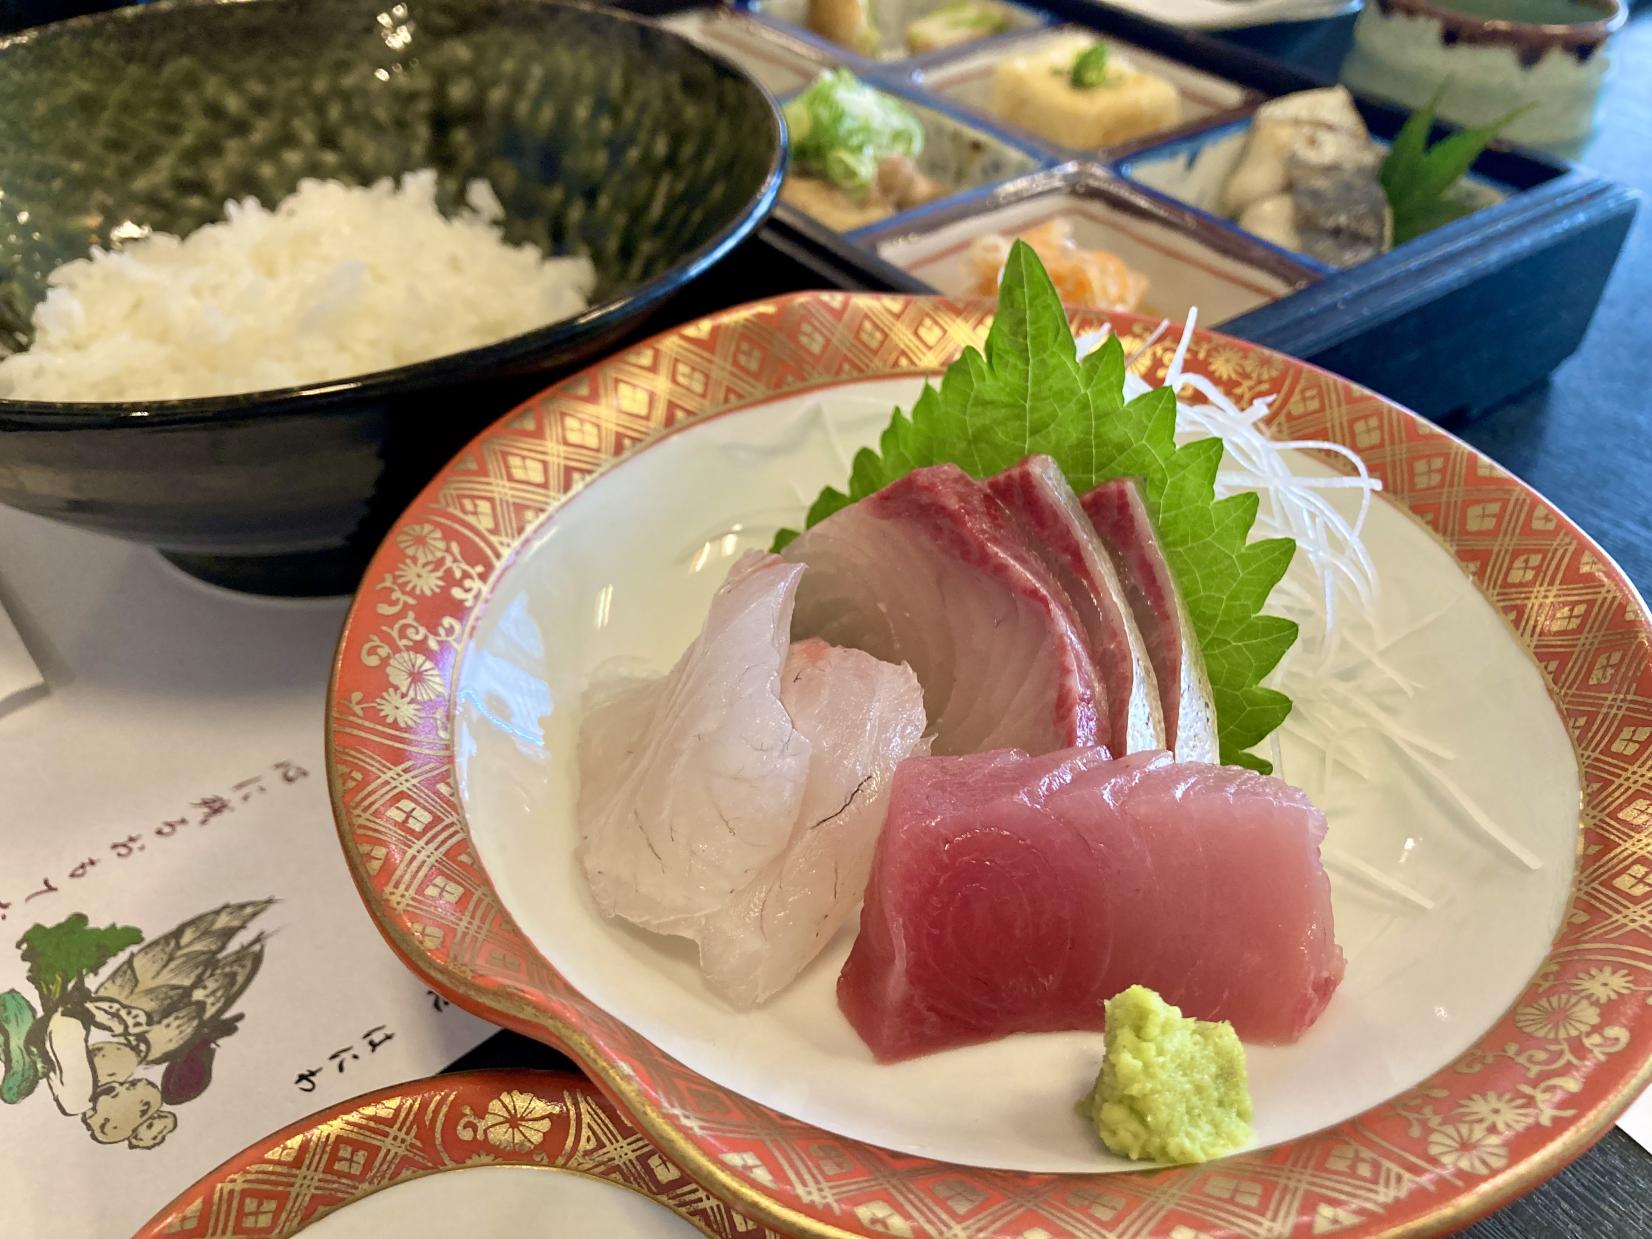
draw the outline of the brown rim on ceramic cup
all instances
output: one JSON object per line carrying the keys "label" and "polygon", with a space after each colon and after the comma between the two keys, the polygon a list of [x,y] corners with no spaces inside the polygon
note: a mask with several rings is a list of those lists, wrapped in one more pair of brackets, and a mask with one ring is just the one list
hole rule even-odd
{"label": "brown rim on ceramic cup", "polygon": [[1447,45],[1458,43],[1501,45],[1515,49],[1523,65],[1534,65],[1549,49],[1564,49],[1581,62],[1586,61],[1626,22],[1628,10],[1625,0],[1576,0],[1579,4],[1602,13],[1597,20],[1572,23],[1536,23],[1485,17],[1459,11],[1431,0],[1375,0],[1384,15],[1397,13],[1434,19],[1441,24],[1441,41]]}

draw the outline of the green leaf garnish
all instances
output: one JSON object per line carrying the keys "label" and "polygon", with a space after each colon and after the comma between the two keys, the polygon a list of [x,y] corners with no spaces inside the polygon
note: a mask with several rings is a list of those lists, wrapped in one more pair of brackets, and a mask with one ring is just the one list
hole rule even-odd
{"label": "green leaf garnish", "polygon": [[1076,57],[1069,76],[1070,84],[1077,89],[1090,89],[1103,85],[1107,79],[1109,66],[1108,46],[1104,43],[1099,42]]}
{"label": "green leaf garnish", "polygon": [[1393,214],[1395,246],[1472,212],[1473,206],[1451,196],[1450,192],[1504,127],[1535,105],[1526,103],[1483,127],[1459,130],[1428,146],[1428,141],[1445,88],[1443,84],[1428,104],[1410,115],[1395,139],[1378,173]]}
{"label": "green leaf garnish", "polygon": [[890,155],[919,156],[924,146],[924,131],[918,118],[897,100],[870,87],[845,69],[823,71],[809,87],[785,105],[783,109],[790,136],[792,160],[800,171],[816,175],[857,196],[865,195],[875,181],[879,160]]}
{"label": "green leaf garnish", "polygon": [[55,1008],[75,982],[99,969],[121,950],[143,941],[143,933],[134,927],[112,924],[101,928],[91,927],[85,914],[76,913],[56,925],[48,926],[37,924],[23,934],[17,944],[23,961],[29,965],[27,976],[40,995],[44,1009]]}
{"label": "green leaf garnish", "polygon": [[[1031,247],[1017,240],[1004,267],[996,315],[981,353],[970,347],[946,369],[938,388],[926,384],[909,417],[897,408],[876,449],[863,449],[854,457],[847,492],[826,488],[807,512],[808,527],[920,467],[949,461],[982,479],[1037,453],[1049,454],[1079,493],[1117,477],[1137,477],[1191,618],[1213,690],[1222,761],[1267,771],[1269,764],[1246,752],[1281,724],[1291,708],[1287,696],[1259,684],[1297,637],[1296,623],[1259,612],[1289,564],[1296,544],[1288,538],[1246,542],[1260,502],[1253,492],[1215,500],[1214,481],[1224,448],[1217,438],[1176,445],[1176,396],[1163,387],[1124,402],[1124,349],[1115,335],[1081,362],[1060,297]],[[783,530],[774,541],[776,551],[798,535]]]}

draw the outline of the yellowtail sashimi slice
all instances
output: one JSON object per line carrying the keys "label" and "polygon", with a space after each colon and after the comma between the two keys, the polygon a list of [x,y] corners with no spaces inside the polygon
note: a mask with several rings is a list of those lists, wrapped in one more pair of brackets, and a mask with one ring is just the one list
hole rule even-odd
{"label": "yellowtail sashimi slice", "polygon": [[986,481],[987,487],[1014,517],[1027,542],[1064,590],[1084,628],[1089,650],[1103,689],[1105,708],[1101,729],[1105,742],[1115,755],[1167,748],[1158,685],[1113,559],[1054,459],[1038,454]]}
{"label": "yellowtail sashimi slice", "polygon": [[1158,683],[1166,741],[1178,761],[1218,763],[1220,751],[1212,693],[1201,652],[1185,607],[1135,480],[1124,477],[1100,485],[1082,497],[1083,508],[1104,544],[1112,551]]}
{"label": "yellowtail sashimi slice", "polygon": [[923,686],[936,753],[959,753],[1012,746],[1036,753],[1101,742],[1098,725],[1099,684],[1078,619],[1060,586],[1023,540],[1007,511],[977,482],[952,464],[922,468],[815,525],[786,548],[785,559],[809,565],[798,595],[795,632],[862,649],[887,662],[906,662]]}

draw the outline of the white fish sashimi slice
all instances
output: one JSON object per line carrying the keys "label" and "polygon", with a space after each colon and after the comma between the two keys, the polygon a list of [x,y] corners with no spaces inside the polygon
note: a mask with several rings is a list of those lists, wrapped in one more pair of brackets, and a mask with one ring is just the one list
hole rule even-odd
{"label": "white fish sashimi slice", "polygon": [[712,602],[703,630],[666,678],[619,688],[588,707],[580,741],[579,857],[600,910],[651,929],[669,933],[725,905],[784,849],[803,801],[811,745],[794,727],[780,699],[780,672],[788,651],[790,622],[801,567],[756,550],[738,560]]}
{"label": "white fish sashimi slice", "polygon": [[895,767],[906,757],[927,752],[922,689],[910,668],[880,661],[863,652],[808,639],[793,646],[782,673],[781,698],[795,727],[811,744],[811,758],[801,806],[786,848],[725,908],[704,918],[694,930],[707,983],[738,1007],[755,1006],[790,983],[830,941],[862,897],[885,814]]}
{"label": "white fish sashimi slice", "polygon": [[785,558],[809,565],[799,591],[794,633],[861,649],[886,662],[910,664],[923,688],[936,752],[950,754],[1013,746],[1034,753],[1098,743],[1098,680],[1078,620],[1060,587],[1024,541],[1007,512],[981,485],[953,465],[922,468],[819,523],[786,548]]}
{"label": "white fish sashimi slice", "polygon": [[1157,681],[1115,564],[1057,463],[1050,456],[1036,455],[986,481],[987,488],[1014,517],[1028,546],[1039,556],[1066,594],[1083,626],[1104,696],[1102,731],[1105,744],[1117,755],[1165,749],[1165,731]]}

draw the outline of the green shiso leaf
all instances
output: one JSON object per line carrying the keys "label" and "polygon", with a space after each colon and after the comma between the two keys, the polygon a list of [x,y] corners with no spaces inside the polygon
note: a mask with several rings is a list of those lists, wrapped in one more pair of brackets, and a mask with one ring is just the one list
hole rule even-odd
{"label": "green shiso leaf", "polygon": [[[1161,388],[1125,402],[1123,349],[1116,336],[1081,361],[1059,296],[1031,247],[1017,240],[1004,268],[997,310],[983,353],[969,348],[945,372],[938,387],[927,385],[908,416],[897,408],[876,449],[862,449],[853,460],[847,491],[826,488],[807,512],[807,527],[920,467],[950,461],[978,478],[1009,468],[1031,453],[1049,454],[1079,493],[1117,477],[1137,477],[1191,618],[1212,685],[1223,761],[1266,771],[1269,764],[1247,752],[1281,724],[1291,708],[1287,696],[1259,684],[1297,637],[1295,623],[1261,613],[1268,595],[1286,571],[1296,546],[1292,539],[1247,540],[1259,503],[1255,493],[1215,499],[1214,480],[1222,455],[1221,441],[1212,437],[1177,446],[1175,393]],[[774,543],[777,550],[798,535],[783,530]]]}

